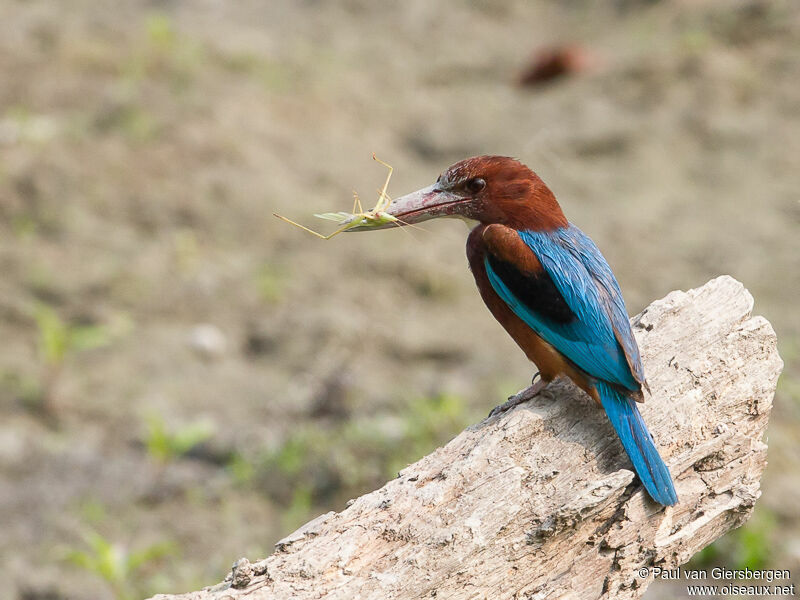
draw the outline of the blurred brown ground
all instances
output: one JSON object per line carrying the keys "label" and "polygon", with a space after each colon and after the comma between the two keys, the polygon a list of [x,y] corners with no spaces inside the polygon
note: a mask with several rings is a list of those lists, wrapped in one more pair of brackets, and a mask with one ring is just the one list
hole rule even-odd
{"label": "blurred brown ground", "polygon": [[[770,429],[770,464],[751,530],[706,559],[800,570],[800,319],[800,5],[796,2],[434,2],[411,0],[389,6],[374,2],[55,2],[0,0],[0,478],[0,580],[12,599],[90,599],[192,589],[216,582],[239,555],[259,558],[296,525],[382,482],[398,464],[417,458],[528,382],[533,369],[480,303],[463,256],[466,229],[458,222],[429,222],[425,232],[394,231],[342,236],[323,243],[272,218],[273,210],[308,223],[313,212],[348,209],[353,187],[369,201],[385,174],[369,157],[373,151],[396,167],[389,193],[397,195],[431,183],[445,166],[470,155],[496,153],[520,157],[552,187],[569,217],[596,240],[619,277],[631,314],[673,289],[688,289],[726,272],[743,281],[776,329],[785,365]],[[603,59],[601,67],[532,91],[513,84],[535,47],[580,42]],[[98,348],[65,352],[47,407],[41,405],[46,384],[35,315],[46,306],[77,331],[99,332]],[[171,543],[166,557],[127,574],[116,590],[96,572],[74,565],[92,533],[128,552]],[[173,432],[205,420],[214,430],[200,446],[161,462],[144,444],[149,417]],[[681,589],[654,585],[647,598],[680,597]]]}

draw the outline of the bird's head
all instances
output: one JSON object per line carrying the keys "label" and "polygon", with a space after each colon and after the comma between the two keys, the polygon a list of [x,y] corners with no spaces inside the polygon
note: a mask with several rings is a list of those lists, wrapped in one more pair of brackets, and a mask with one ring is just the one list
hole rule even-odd
{"label": "bird's head", "polygon": [[404,224],[412,224],[438,217],[454,217],[474,220],[484,224],[498,223],[517,229],[546,230],[566,226],[567,221],[552,192],[536,174],[526,166],[515,159],[499,156],[479,156],[460,161],[444,171],[432,185],[396,199],[390,204],[386,212],[396,217]]}

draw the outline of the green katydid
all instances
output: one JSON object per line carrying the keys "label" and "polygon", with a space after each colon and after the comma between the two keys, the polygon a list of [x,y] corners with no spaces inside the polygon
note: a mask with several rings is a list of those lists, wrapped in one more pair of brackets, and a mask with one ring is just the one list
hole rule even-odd
{"label": "green katydid", "polygon": [[313,214],[317,218],[335,221],[341,226],[328,235],[324,235],[274,212],[274,216],[290,224],[306,231],[322,239],[327,240],[349,229],[357,227],[377,227],[393,223],[399,225],[406,223],[385,211],[389,206],[391,199],[386,191],[393,171],[392,166],[377,158],[374,153],[371,158],[388,169],[388,173],[383,186],[379,191],[379,196],[376,204],[370,211],[364,211],[357,193],[354,192],[354,202],[352,212],[336,212]]}

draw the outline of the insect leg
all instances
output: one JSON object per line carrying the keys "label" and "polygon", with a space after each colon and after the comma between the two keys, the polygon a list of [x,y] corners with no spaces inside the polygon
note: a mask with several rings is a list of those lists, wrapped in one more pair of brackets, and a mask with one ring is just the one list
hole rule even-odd
{"label": "insect leg", "polygon": [[352,223],[348,223],[326,236],[298,223],[280,215],[273,213],[274,216],[317,237],[324,240],[328,240],[340,233],[354,226]]}
{"label": "insect leg", "polygon": [[386,193],[393,171],[393,167],[381,160],[377,158],[373,152],[372,159],[388,168],[388,173],[377,203],[373,211],[374,212],[384,211],[388,206],[390,202]]}
{"label": "insect leg", "polygon": [[[355,214],[364,214],[363,208],[360,202],[360,200],[356,191],[354,189],[353,193],[354,199],[354,203],[352,213]],[[358,213],[356,213],[356,206],[358,209]]]}

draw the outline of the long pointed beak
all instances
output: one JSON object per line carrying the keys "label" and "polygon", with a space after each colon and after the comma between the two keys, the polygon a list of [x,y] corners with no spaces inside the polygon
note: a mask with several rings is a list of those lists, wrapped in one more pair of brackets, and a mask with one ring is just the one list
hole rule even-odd
{"label": "long pointed beak", "polygon": [[359,231],[383,229],[400,225],[414,224],[441,216],[451,216],[459,213],[459,205],[470,199],[437,188],[437,183],[427,187],[395,199],[390,203],[385,212],[399,220],[379,226],[356,226],[346,231]]}

